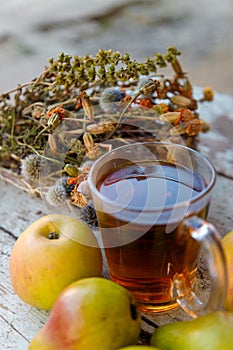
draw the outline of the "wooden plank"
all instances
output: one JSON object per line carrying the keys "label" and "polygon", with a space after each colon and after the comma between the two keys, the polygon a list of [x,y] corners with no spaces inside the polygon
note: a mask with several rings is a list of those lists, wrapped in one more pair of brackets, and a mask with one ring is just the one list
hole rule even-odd
{"label": "wooden plank", "polygon": [[0,238],[1,254],[0,267],[1,265],[0,274],[0,349],[25,350],[29,341],[42,326],[47,318],[48,313],[29,306],[20,300],[14,292],[11,285],[8,266],[10,253],[15,242],[14,238],[4,231],[0,230]]}
{"label": "wooden plank", "polygon": [[[233,136],[233,96],[215,92],[214,102],[205,102],[199,104],[199,108],[200,118],[206,121],[210,124],[210,131],[204,134],[200,134],[200,139],[199,150],[210,159],[218,172],[233,179],[233,144],[232,140]],[[195,88],[195,95],[197,98],[201,96],[201,88]]]}
{"label": "wooden plank", "polygon": [[208,220],[215,225],[219,232],[222,237],[228,232],[233,229],[233,214],[232,216],[233,210],[233,182],[232,180],[219,175],[217,179],[216,185],[213,194],[209,211]]}
{"label": "wooden plank", "polygon": [[0,228],[10,233],[14,236],[17,237],[25,230],[28,225],[40,217],[46,214],[43,204],[40,198],[30,196],[28,193],[24,192],[16,187],[9,184],[2,179],[0,182],[0,199],[1,197],[0,206]]}

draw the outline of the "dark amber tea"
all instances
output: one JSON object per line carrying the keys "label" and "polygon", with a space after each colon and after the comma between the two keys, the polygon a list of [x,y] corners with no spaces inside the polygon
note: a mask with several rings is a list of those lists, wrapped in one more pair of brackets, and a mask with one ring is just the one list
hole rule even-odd
{"label": "dark amber tea", "polygon": [[[108,212],[98,211],[99,224],[102,229],[102,237],[108,263],[111,279],[132,291],[143,310],[167,310],[177,305],[173,291],[173,283],[175,278],[180,275],[191,280],[195,270],[199,247],[198,243],[190,236],[183,236],[180,222],[190,214],[189,205],[202,192],[206,185],[203,179],[198,173],[181,166],[166,162],[141,161],[136,163],[131,162],[112,168],[99,179],[96,186],[102,196],[116,204],[119,209]],[[205,216],[206,208],[198,208],[198,215]],[[173,207],[178,207],[178,212],[173,213]]]}
{"label": "dark amber tea", "polygon": [[[196,317],[223,308],[226,296],[227,272],[223,249],[221,245],[220,236],[214,226],[208,223],[205,219],[216,177],[214,168],[207,158],[194,150],[181,145],[167,142],[146,142],[144,143],[131,143],[106,153],[95,161],[89,172],[88,181],[94,205],[97,212],[100,230],[98,243],[104,248],[111,278],[116,282],[129,289],[135,296],[141,310],[145,311],[160,312],[169,310],[179,305],[192,317]],[[208,297],[203,296],[196,287],[198,279],[196,273],[199,262],[199,252],[204,252],[211,283],[207,285],[209,289]]]}

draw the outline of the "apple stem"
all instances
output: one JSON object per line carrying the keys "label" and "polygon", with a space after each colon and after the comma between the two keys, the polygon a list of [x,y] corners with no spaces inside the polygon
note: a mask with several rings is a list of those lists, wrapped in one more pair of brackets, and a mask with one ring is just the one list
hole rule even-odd
{"label": "apple stem", "polygon": [[53,239],[59,239],[60,236],[59,233],[52,231],[54,232],[50,232],[48,235],[48,238],[52,240]]}

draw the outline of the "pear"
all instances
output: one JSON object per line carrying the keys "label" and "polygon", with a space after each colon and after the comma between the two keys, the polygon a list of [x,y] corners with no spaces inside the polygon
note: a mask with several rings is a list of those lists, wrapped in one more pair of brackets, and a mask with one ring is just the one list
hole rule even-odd
{"label": "pear", "polygon": [[221,244],[222,243],[223,248],[226,260],[228,275],[228,285],[227,294],[224,306],[225,306],[225,309],[232,311],[233,311],[233,230],[229,232],[222,238]]}
{"label": "pear", "polygon": [[136,343],[140,332],[141,318],[134,297],[128,290],[112,281],[96,277],[83,279],[75,282],[63,290],[56,302],[44,327],[40,329],[30,344],[28,350],[92,350],[96,349],[107,350],[113,350]]}
{"label": "pear", "polygon": [[164,350],[233,350],[233,313],[225,310],[223,311],[217,311],[192,320],[167,324],[158,328],[152,336],[151,341],[151,346],[156,346]]}

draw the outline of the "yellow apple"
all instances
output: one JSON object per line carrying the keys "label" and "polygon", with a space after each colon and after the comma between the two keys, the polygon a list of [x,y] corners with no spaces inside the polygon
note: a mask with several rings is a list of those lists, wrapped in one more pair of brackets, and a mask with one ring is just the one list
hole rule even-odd
{"label": "yellow apple", "polygon": [[[77,219],[68,216],[57,214],[45,216],[34,222],[20,235],[13,248],[10,257],[9,266],[11,282],[15,292],[22,300],[30,305],[43,309],[50,310],[61,291],[67,286],[74,281],[87,277],[101,276],[102,272],[102,255],[96,239],[93,233],[85,223]],[[79,242],[88,242],[88,246]]]}
{"label": "yellow apple", "polygon": [[229,232],[222,238],[222,246],[225,254],[227,266],[228,276],[228,286],[227,295],[225,303],[225,309],[233,311],[233,230]]}
{"label": "yellow apple", "polygon": [[128,345],[136,343],[140,332],[141,324],[141,316],[139,312],[133,295],[125,288],[109,280],[102,278],[86,278],[73,283],[64,290],[59,296],[44,327],[40,329],[31,342],[28,349],[33,350],[92,350],[96,349],[105,350],[115,350]]}

